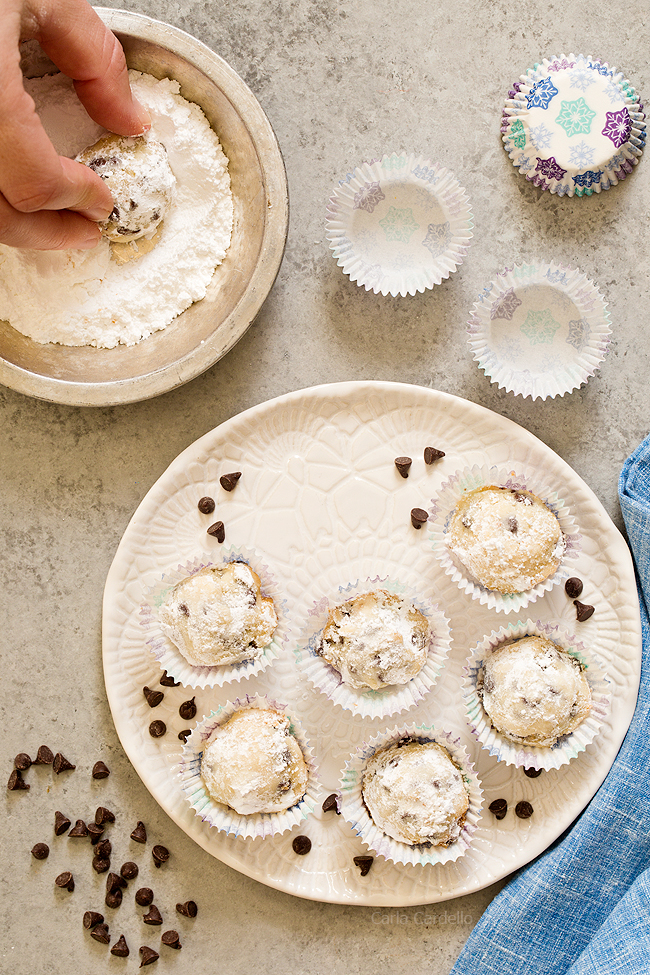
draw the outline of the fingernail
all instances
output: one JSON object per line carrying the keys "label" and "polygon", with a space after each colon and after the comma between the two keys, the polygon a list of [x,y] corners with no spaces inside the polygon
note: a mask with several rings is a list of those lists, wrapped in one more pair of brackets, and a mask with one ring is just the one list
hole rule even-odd
{"label": "fingernail", "polygon": [[81,239],[77,246],[78,249],[93,249],[99,242],[101,235],[98,230],[92,230],[87,233],[86,237]]}

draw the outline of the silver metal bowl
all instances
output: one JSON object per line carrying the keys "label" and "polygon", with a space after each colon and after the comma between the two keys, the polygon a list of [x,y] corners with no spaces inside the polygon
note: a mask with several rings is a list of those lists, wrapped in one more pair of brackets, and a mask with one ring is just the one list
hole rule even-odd
{"label": "silver metal bowl", "polygon": [[285,169],[278,144],[269,122],[255,96],[231,67],[201,42],[181,30],[135,13],[96,7],[100,16],[122,43],[129,67],[158,77],[178,80],[182,96],[200,106],[217,134],[228,158],[234,204],[233,239],[223,263],[216,270],[204,299],[192,305],[165,328],[134,346],[103,349],[37,343],[13,329],[7,322],[0,322],[0,383],[31,396],[58,403],[105,406],[148,399],[194,379],[227,353],[247,330],[270,291],[282,261],[288,228],[288,195]]}

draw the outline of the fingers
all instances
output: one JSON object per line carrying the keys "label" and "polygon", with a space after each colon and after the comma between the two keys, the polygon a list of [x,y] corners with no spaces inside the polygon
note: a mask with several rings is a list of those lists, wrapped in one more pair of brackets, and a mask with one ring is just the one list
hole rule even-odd
{"label": "fingers", "polygon": [[17,211],[0,194],[0,241],[10,246],[43,250],[59,250],[71,248],[88,249],[96,246],[100,238],[98,226],[77,213],[66,211],[43,211],[25,214]]}

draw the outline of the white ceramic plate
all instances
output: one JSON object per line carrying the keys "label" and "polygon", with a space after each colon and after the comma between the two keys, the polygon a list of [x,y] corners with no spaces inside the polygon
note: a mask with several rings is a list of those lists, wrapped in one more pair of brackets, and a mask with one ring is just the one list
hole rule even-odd
{"label": "white ceramic plate", "polygon": [[[330,902],[377,906],[401,906],[437,902],[481,889],[512,872],[542,852],[581,812],[608,772],[633,714],[640,671],[641,635],[633,567],[628,548],[594,494],[565,462],[536,438],[510,421],[460,398],[416,386],[372,381],[322,386],[289,394],[237,415],[194,443],[178,456],[144,498],[124,534],[106,581],[103,622],[103,648],[106,688],[116,727],[126,752],[148,789],[172,819],[209,853],[248,876],[291,894]],[[504,620],[466,595],[445,575],[432,553],[428,533],[410,526],[410,508],[427,507],[448,474],[472,463],[538,467],[571,508],[582,536],[582,549],[574,570],[586,582],[582,599],[597,608],[590,620],[577,625],[573,605],[559,586],[534,603],[534,618],[561,620],[577,629],[605,663],[611,682],[612,707],[599,738],[567,766],[530,780],[522,771],[496,762],[471,736],[466,725],[460,687],[462,668],[469,648]],[[195,694],[200,716],[229,699],[248,693],[264,693],[295,710],[313,744],[324,796],[336,790],[341,768],[356,745],[391,723],[425,723],[459,734],[477,768],[485,794],[484,811],[470,852],[452,864],[411,867],[396,865],[377,857],[364,878],[352,859],[368,851],[340,816],[319,810],[299,829],[313,840],[310,854],[300,857],[292,851],[292,833],[264,840],[239,840],[217,832],[197,817],[183,796],[174,770],[182,752],[178,732],[191,725],[178,716],[178,705]],[[217,517],[226,523],[226,543],[257,549],[283,584],[294,640],[263,674],[213,689],[166,688],[164,702],[152,711],[144,701],[142,686],[156,687],[161,670],[147,649],[139,614],[145,591],[165,571],[192,557],[213,558],[221,547],[205,530]],[[333,587],[376,574],[416,581],[419,591],[442,607],[452,629],[452,649],[436,686],[415,708],[386,720],[352,717],[311,686],[297,668],[291,646],[300,639],[309,592],[318,578],[331,578]],[[232,494],[219,487],[219,475],[240,469],[243,475]],[[486,810],[491,800],[506,797],[509,813],[500,823]],[[214,497],[218,507],[213,516],[200,515],[196,503],[205,494]],[[519,799],[531,801],[535,812],[529,820],[518,819],[512,810]],[[147,727],[154,717],[166,721],[168,732],[162,739],[151,739]],[[425,446],[439,447],[447,456],[427,468],[422,459]],[[414,458],[409,478],[403,480],[393,463],[400,454]]]}

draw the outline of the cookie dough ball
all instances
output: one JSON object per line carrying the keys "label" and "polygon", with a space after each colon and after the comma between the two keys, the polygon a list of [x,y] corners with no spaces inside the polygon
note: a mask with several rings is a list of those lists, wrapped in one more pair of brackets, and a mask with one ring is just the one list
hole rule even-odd
{"label": "cookie dough ball", "polygon": [[451,520],[448,536],[448,546],[455,557],[476,580],[488,589],[507,594],[523,592],[534,587],[555,573],[564,555],[565,541],[558,519],[550,508],[532,493],[496,486],[485,486],[465,493],[460,500]]}
{"label": "cookie dough ball", "polygon": [[102,234],[113,242],[126,242],[152,236],[158,226],[169,211],[174,197],[175,178],[170,166],[164,146],[149,136],[127,138],[111,134],[100,139],[77,155],[76,159],[95,171],[107,184],[113,196],[114,208],[107,221],[99,224]]}
{"label": "cookie dough ball", "polygon": [[259,576],[245,563],[235,561],[219,566],[207,566],[176,585],[168,594],[159,611],[159,620],[163,630],[192,666],[208,666],[235,664],[257,658],[271,641],[278,622],[273,600],[262,595]]}
{"label": "cookie dough ball", "polygon": [[410,602],[384,590],[378,590],[356,596],[330,611],[318,650],[319,655],[340,673],[343,681],[352,687],[377,689],[392,685],[403,685],[419,673],[426,661],[430,635],[428,621]]}
{"label": "cookie dough ball", "polygon": [[286,715],[272,709],[247,708],[237,712],[214,733],[204,750],[201,763],[201,775],[206,788],[213,799],[226,805],[242,815],[283,811],[300,801],[307,789],[308,771],[300,746],[290,729],[290,723]]}
{"label": "cookie dough ball", "polygon": [[362,789],[363,797],[373,822],[387,835],[409,845],[428,844],[436,846],[447,846],[454,842],[460,834],[469,803],[468,791],[460,771],[445,748],[436,743],[407,739],[376,752],[369,761],[363,776]]}
{"label": "cookie dough ball", "polygon": [[495,729],[506,738],[515,742],[542,747],[552,747],[560,736],[571,734],[587,716],[591,708],[591,692],[583,670],[578,660],[549,640],[538,636],[530,636],[496,648],[484,661],[482,676],[482,696],[483,706]]}

